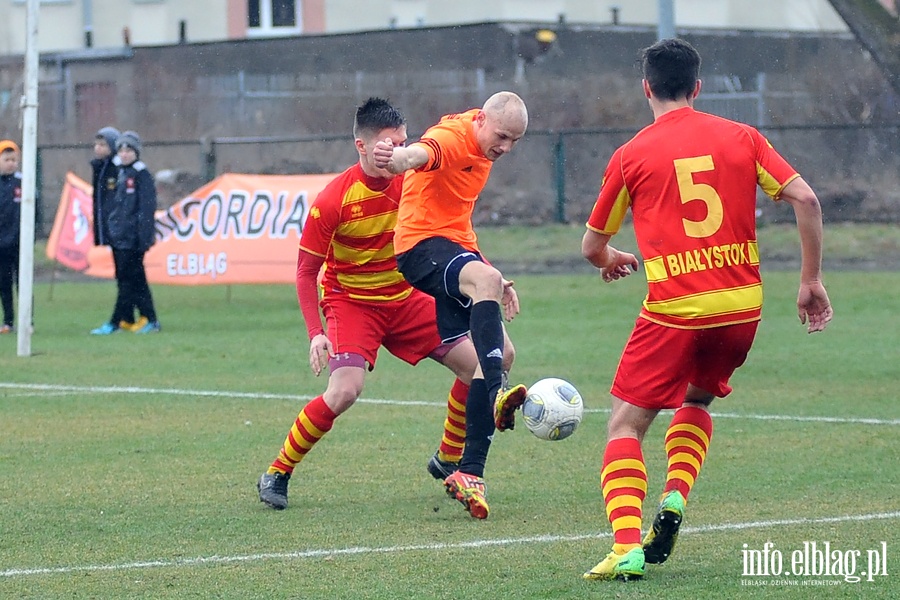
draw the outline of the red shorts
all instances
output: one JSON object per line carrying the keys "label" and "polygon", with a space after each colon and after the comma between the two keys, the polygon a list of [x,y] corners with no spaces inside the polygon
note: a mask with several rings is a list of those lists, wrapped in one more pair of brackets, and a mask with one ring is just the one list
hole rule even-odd
{"label": "red shorts", "polygon": [[720,397],[725,397],[733,390],[728,384],[730,376],[745,360],[753,342],[759,321],[705,329],[681,329],[663,326],[639,317],[622,354],[611,391],[614,396],[628,403],[651,410],[681,407],[689,383]]}
{"label": "red shorts", "polygon": [[389,302],[371,302],[348,299],[328,299],[321,304],[326,323],[326,331],[336,353],[353,353],[361,355],[369,365],[369,371],[374,368],[379,347],[383,346],[395,356],[412,365],[437,352],[442,344],[437,328],[434,303],[434,299],[423,292],[413,290],[412,294],[404,300]]}

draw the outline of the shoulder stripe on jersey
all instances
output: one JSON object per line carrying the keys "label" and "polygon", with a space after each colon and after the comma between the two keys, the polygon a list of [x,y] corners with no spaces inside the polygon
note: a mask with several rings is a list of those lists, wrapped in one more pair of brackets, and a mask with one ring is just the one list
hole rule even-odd
{"label": "shoulder stripe on jersey", "polygon": [[425,138],[417,142],[425,145],[433,151],[434,159],[429,167],[422,171],[431,171],[439,169],[442,164],[442,151],[440,146],[436,140],[429,138]]}

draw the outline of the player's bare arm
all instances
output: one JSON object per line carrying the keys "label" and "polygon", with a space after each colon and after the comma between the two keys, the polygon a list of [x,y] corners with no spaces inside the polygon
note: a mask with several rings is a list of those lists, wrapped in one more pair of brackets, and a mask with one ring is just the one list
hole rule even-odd
{"label": "player's bare arm", "polygon": [[583,236],[582,245],[582,255],[593,265],[601,270],[601,278],[606,282],[614,281],[626,276],[637,270],[639,265],[637,258],[634,254],[620,251],[609,245],[610,236],[588,229]]}
{"label": "player's bare arm", "polygon": [[801,323],[806,324],[809,333],[823,331],[833,316],[833,309],[822,281],[821,272],[823,228],[821,207],[816,194],[802,178],[798,177],[786,185],[779,198],[790,204],[794,210],[801,243],[801,282],[797,300],[798,314]]}
{"label": "player's bare arm", "polygon": [[396,147],[390,138],[378,142],[374,145],[373,158],[376,167],[386,169],[392,173],[399,174],[411,169],[416,169],[427,163],[428,159],[427,151],[420,146]]}
{"label": "player's bare arm", "polygon": [[334,353],[332,344],[325,334],[321,333],[313,337],[310,342],[309,359],[309,364],[314,374],[318,377],[327,365],[329,358],[334,357]]}
{"label": "player's bare arm", "polygon": [[503,285],[503,293],[501,301],[503,308],[505,317],[507,321],[511,321],[514,317],[518,315],[520,311],[520,306],[516,290],[514,288],[514,281],[510,280],[502,279]]}

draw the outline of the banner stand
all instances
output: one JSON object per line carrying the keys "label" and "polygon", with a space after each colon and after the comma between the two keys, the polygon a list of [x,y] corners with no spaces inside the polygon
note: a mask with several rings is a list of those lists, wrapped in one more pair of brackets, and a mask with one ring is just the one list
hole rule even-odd
{"label": "banner stand", "polygon": [[57,278],[58,268],[58,263],[54,261],[53,266],[48,293],[48,301],[51,302],[53,301],[54,286]]}

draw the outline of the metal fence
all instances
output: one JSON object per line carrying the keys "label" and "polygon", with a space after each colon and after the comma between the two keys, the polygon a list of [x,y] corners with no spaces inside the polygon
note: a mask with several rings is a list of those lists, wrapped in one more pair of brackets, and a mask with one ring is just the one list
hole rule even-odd
{"label": "metal fence", "polygon": [[[616,148],[633,136],[636,130],[607,128],[551,131],[529,131],[513,152],[496,163],[493,174],[479,201],[474,218],[477,224],[537,224],[551,222],[583,222],[591,211],[607,160]],[[900,124],[874,125],[826,125],[762,127],[763,133],[818,192],[828,220],[900,222]],[[167,207],[217,175],[226,172],[273,174],[340,172],[358,158],[348,135],[326,136],[233,138],[216,138],[186,142],[147,142],[141,157],[156,176],[161,207]],[[46,145],[39,147],[38,180],[40,231],[46,234],[51,225],[67,170],[89,179],[91,148],[84,145]],[[793,218],[791,212],[760,197],[761,218],[771,221]]]}

